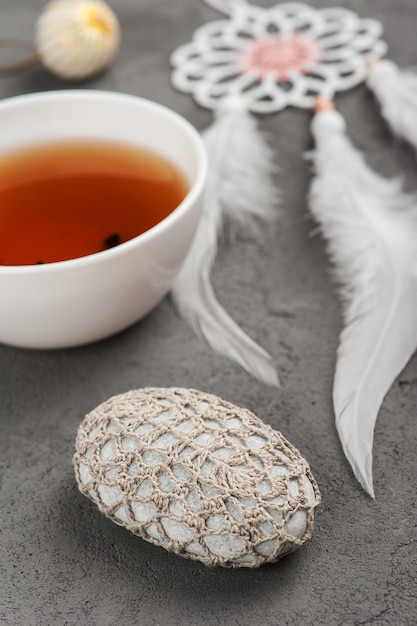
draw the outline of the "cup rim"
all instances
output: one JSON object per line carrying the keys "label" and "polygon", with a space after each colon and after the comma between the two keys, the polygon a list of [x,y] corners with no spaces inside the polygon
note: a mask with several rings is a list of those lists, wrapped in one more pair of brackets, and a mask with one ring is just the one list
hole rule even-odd
{"label": "cup rim", "polygon": [[208,158],[206,149],[200,133],[185,117],[168,107],[152,100],[131,94],[107,90],[85,89],[71,89],[69,90],[53,90],[20,95],[7,98],[0,102],[0,114],[3,109],[24,105],[28,102],[43,100],[56,101],[69,99],[80,100],[87,97],[93,100],[101,101],[103,97],[107,100],[136,102],[146,108],[151,109],[170,119],[183,129],[194,145],[197,156],[198,167],[196,176],[186,195],[177,207],[163,219],[149,229],[127,241],[111,248],[80,257],[38,265],[0,265],[0,274],[17,274],[46,273],[55,271],[75,269],[119,256],[136,247],[139,241],[145,243],[171,227],[171,224],[178,220],[198,198],[202,192],[206,181],[208,170]]}

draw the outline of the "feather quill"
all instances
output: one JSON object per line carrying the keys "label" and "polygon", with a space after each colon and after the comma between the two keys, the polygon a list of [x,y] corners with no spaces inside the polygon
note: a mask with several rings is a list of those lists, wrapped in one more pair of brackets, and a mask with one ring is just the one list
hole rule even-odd
{"label": "feather quill", "polygon": [[412,70],[402,70],[390,60],[380,60],[371,65],[367,81],[368,86],[374,93],[381,106],[381,112],[394,134],[407,141],[417,149],[417,73]]}
{"label": "feather quill", "polygon": [[344,119],[335,111],[322,111],[314,116],[312,130],[316,143],[316,149],[312,157],[316,174],[310,190],[310,208],[328,242],[329,251],[341,289],[344,305],[344,328],[340,337],[333,390],[333,400],[337,428],[344,451],[358,480],[370,496],[374,497],[372,473],[372,449],[375,423],[383,400],[395,379],[417,348],[417,200],[415,196],[403,193],[401,181],[384,179],[368,167],[363,156],[346,137]]}
{"label": "feather quill", "polygon": [[180,314],[198,334],[202,335],[213,350],[239,364],[250,374],[268,385],[278,386],[278,378],[269,354],[247,335],[226,312],[216,299],[210,277],[216,254],[218,236],[222,232],[225,218],[249,232],[256,232],[258,220],[269,222],[275,217],[276,192],[271,180],[272,166],[272,151],[258,130],[256,121],[244,109],[240,100],[230,99],[225,101],[214,122],[205,132],[203,136],[207,147],[209,160],[209,172],[202,214],[190,251],[176,279],[171,293],[175,304]]}

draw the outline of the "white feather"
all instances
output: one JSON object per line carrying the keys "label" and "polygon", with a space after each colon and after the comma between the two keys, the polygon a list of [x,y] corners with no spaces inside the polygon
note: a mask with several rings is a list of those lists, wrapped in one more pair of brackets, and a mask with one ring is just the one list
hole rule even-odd
{"label": "white feather", "polygon": [[413,145],[417,150],[417,73],[412,70],[401,70],[390,60],[381,60],[372,65],[369,72],[367,83],[379,101],[382,114],[395,134]]}
{"label": "white feather", "polygon": [[271,363],[271,356],[243,332],[217,301],[210,280],[211,270],[216,256],[218,236],[222,230],[225,216],[237,222],[248,231],[254,231],[258,219],[270,221],[273,217],[276,195],[270,178],[272,152],[257,128],[256,121],[243,109],[240,101],[231,100],[226,102],[212,125],[204,134],[209,156],[209,173],[202,214],[192,246],[172,289],[173,300],[183,318],[187,320],[198,334],[202,335],[215,351],[238,363],[249,373],[266,384],[278,385],[277,373]]}
{"label": "white feather", "polygon": [[243,4],[247,4],[246,0],[205,0],[205,3],[213,8],[218,11],[230,15],[237,5]]}
{"label": "white feather", "polygon": [[340,338],[333,392],[333,399],[337,427],[343,448],[357,478],[365,490],[374,498],[372,471],[372,452],[374,428],[378,413],[385,396],[396,378],[417,348],[417,198],[403,192],[400,181],[384,179],[367,166],[362,155],[354,148],[345,134],[344,119],[336,111],[326,111],[316,115],[311,126],[317,147],[313,157],[316,174],[310,193],[310,208],[328,242],[328,246],[338,279],[342,286],[345,326]]}

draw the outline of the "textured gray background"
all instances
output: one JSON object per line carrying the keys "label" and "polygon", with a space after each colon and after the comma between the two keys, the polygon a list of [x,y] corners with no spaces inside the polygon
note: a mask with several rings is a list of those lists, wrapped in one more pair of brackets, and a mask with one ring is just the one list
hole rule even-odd
{"label": "textured gray background", "polygon": [[[417,625],[416,574],[416,443],[417,361],[414,357],[392,388],[385,401],[376,427],[374,473],[377,500],[372,501],[360,490],[341,451],[332,416],[331,384],[342,314],[330,277],[322,239],[310,235],[314,227],[305,204],[311,172],[301,154],[310,147],[308,112],[290,110],[261,119],[262,128],[269,132],[284,175],[276,177],[283,196],[283,211],[276,232],[270,234],[262,247],[248,240],[220,250],[213,277],[218,298],[249,333],[273,353],[283,381],[281,390],[265,388],[232,364],[213,354],[174,313],[168,298],[142,322],[111,339],[80,349],[46,352],[0,347],[0,623],[10,626],[224,625],[409,626]],[[314,538],[301,549],[275,565],[252,571],[212,570],[154,547],[110,522],[77,490],[71,463],[77,427],[84,414],[111,395],[144,385],[195,387],[251,409],[283,433],[306,456],[321,487],[323,502],[317,514]],[[198,0],[112,0],[122,25],[123,48],[109,72],[82,86],[133,93],[159,101],[181,113],[201,130],[211,121],[211,114],[198,108],[189,96],[176,93],[170,88],[168,55],[176,46],[188,40],[195,27],[218,15]],[[361,86],[336,99],[348,122],[351,137],[377,170],[388,175],[404,174],[410,189],[417,189],[415,160],[410,148],[392,139],[370,94]],[[383,21],[391,57],[404,67],[416,63],[417,3],[413,0],[350,0],[340,4]],[[0,0],[0,34],[30,38],[42,0]],[[38,68],[0,82],[0,98],[31,92],[70,87]],[[326,6],[325,0],[313,0],[315,6]]]}

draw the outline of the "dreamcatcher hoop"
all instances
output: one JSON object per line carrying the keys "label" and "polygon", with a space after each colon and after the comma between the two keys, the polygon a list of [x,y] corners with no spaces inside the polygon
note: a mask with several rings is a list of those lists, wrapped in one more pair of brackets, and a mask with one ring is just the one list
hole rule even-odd
{"label": "dreamcatcher hoop", "polygon": [[387,52],[387,45],[381,38],[383,30],[381,23],[372,19],[364,19],[352,11],[344,8],[315,9],[303,3],[283,3],[267,9],[253,6],[239,0],[227,4],[215,1],[215,3],[231,9],[229,18],[209,22],[196,30],[191,41],[175,50],[170,60],[173,66],[172,80],[174,87],[181,91],[192,94],[199,105],[215,110],[226,96],[239,97],[248,111],[255,113],[271,113],[292,106],[303,108],[313,108],[317,97],[333,98],[336,92],[349,89],[364,81],[368,73],[367,61],[371,58],[380,58]]}

